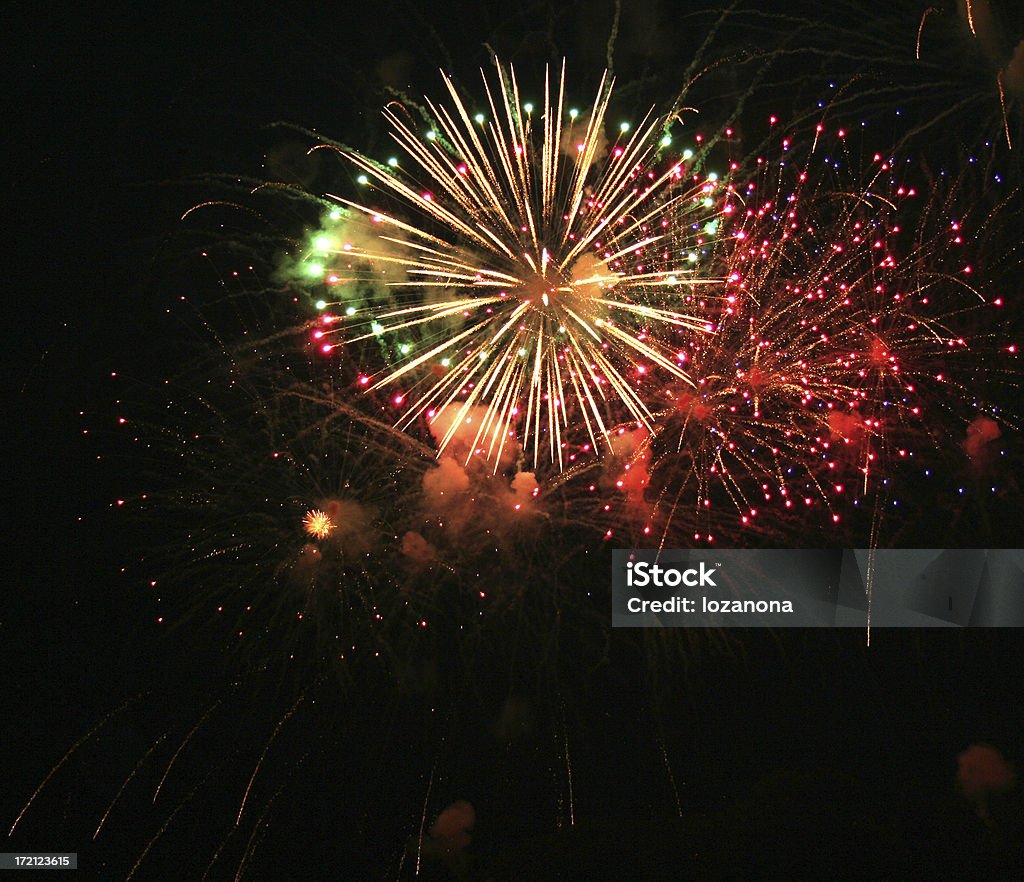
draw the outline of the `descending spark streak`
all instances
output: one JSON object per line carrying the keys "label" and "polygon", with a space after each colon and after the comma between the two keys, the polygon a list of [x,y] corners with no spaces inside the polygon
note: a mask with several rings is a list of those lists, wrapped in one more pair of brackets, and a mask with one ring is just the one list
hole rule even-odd
{"label": "descending spark streak", "polygon": [[153,795],[152,802],[155,803],[171,770],[180,754],[205,721],[216,708],[221,704],[222,700],[218,699],[206,712],[195,725],[173,754]]}
{"label": "descending spark streak", "polygon": [[918,29],[915,53],[915,59],[920,61],[922,32],[924,28],[927,17],[932,13],[941,11],[935,7],[930,7],[925,10],[921,17]]}
{"label": "descending spark streak", "polygon": [[[241,860],[234,877],[234,882],[240,882],[244,875],[246,869],[268,829],[267,818],[276,800],[290,783],[287,779],[277,790],[265,806],[263,811],[254,825]],[[302,764],[309,754],[305,754],[298,762],[297,766]]]}
{"label": "descending spark streak", "polygon": [[171,825],[179,813],[194,797],[199,790],[214,774],[212,768],[191,790],[174,809],[153,837],[149,841],[125,878],[125,882],[130,882],[156,843],[163,835]]}
{"label": "descending spark streak", "polygon": [[132,771],[125,780],[115,795],[113,799],[104,813],[92,837],[94,841],[99,835],[109,816],[115,805],[131,781],[145,762],[153,752],[166,738],[166,732],[157,739],[140,759]]}
{"label": "descending spark streak", "polygon": [[[683,293],[696,284],[717,284],[697,275],[696,256],[724,186],[679,162],[663,163],[661,137],[667,123],[649,113],[628,138],[622,135],[603,164],[604,128],[613,84],[604,76],[585,124],[565,112],[565,64],[556,83],[546,74],[540,123],[521,101],[515,72],[498,67],[496,85],[483,76],[490,121],[472,114],[449,77],[442,74],[451,105],[426,102],[434,122],[426,138],[396,109],[384,109],[393,137],[412,162],[396,171],[352,151],[342,154],[362,172],[362,179],[416,214],[420,221],[335,196],[372,235],[327,251],[325,277],[350,284],[369,267],[403,277],[386,282],[390,294],[325,322],[316,339],[329,338],[325,348],[377,339],[386,347],[401,334],[401,356],[390,355],[384,368],[373,372],[369,390],[406,383],[394,402],[403,408],[398,425],[445,416],[446,426],[460,426],[480,406],[487,412],[477,423],[476,446],[497,462],[510,443],[532,449],[535,467],[544,446],[561,470],[564,446],[578,438],[610,450],[609,431],[622,421],[651,425],[652,408],[637,379],[650,367],[686,385],[690,379],[676,358],[680,341],[709,331],[702,318],[677,310]],[[451,428],[441,442],[442,450],[455,434]]]}
{"label": "descending spark streak", "polygon": [[422,861],[422,854],[426,823],[430,797],[437,768],[438,759],[435,759],[431,772],[424,800],[417,840],[417,845],[415,875],[419,877]]}
{"label": "descending spark streak", "polygon": [[140,699],[142,694],[133,697],[105,716],[91,729],[77,740],[45,777],[33,793],[12,824],[7,835],[12,835],[25,814],[47,784],[81,745],[88,740],[112,718]]}
{"label": "descending spark streak", "polygon": [[235,822],[235,826],[239,826],[253,784],[272,744],[283,726],[294,714],[305,698],[309,690],[308,685],[285,715],[279,721],[267,742],[254,768],[246,787]]}
{"label": "descending spark streak", "polygon": [[1004,132],[1008,148],[1012,150],[1013,146],[1011,138],[1003,80],[1003,75],[1004,71],[1001,70],[997,75],[997,81],[1002,117]]}
{"label": "descending spark streak", "polygon": [[569,805],[569,822],[570,826],[575,826],[575,807],[574,792],[573,771],[569,745],[568,727],[565,715],[564,701],[563,699],[562,710],[563,747],[567,778],[567,782]]}

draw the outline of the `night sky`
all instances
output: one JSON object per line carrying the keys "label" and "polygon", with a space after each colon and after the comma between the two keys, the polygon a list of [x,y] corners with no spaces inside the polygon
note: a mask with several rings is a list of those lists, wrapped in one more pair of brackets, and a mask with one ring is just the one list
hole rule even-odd
{"label": "night sky", "polygon": [[[562,61],[586,102],[611,57],[618,86],[609,119],[635,119],[654,106],[696,105],[702,131],[734,128],[727,155],[742,158],[761,147],[771,113],[806,131],[823,112],[856,132],[852,152],[897,150],[913,180],[957,187],[953,204],[985,232],[968,241],[977,284],[1003,294],[1005,311],[984,328],[961,376],[968,393],[949,403],[944,448],[927,436],[937,475],[895,470],[906,504],[881,522],[879,544],[912,547],[1020,547],[1019,366],[1004,355],[1021,330],[1020,251],[1023,73],[1007,73],[1024,19],[1015,3],[974,4],[976,36],[950,0],[928,15],[914,60],[924,3],[816,4],[626,2],[452,3],[439,4],[154,6],[126,5],[95,15],[18,2],[0,11],[8,83],[4,117],[8,324],[3,355],[8,452],[6,570],[0,608],[4,733],[0,740],[2,851],[78,852],[80,879],[438,879],[1015,878],[1020,865],[1024,812],[1018,787],[972,802],[957,787],[958,756],[971,745],[991,745],[1011,764],[1021,764],[1023,635],[1015,629],[875,630],[868,648],[863,631],[611,631],[609,553],[579,524],[553,542],[507,541],[467,550],[419,582],[431,592],[415,609],[432,624],[420,629],[396,600],[391,627],[339,664],[330,621],[280,625],[275,613],[250,641],[212,612],[222,596],[237,616],[260,584],[238,560],[270,571],[280,543],[256,405],[212,423],[196,401],[214,401],[227,364],[253,371],[256,404],[274,398],[270,369],[236,358],[244,337],[265,337],[295,321],[298,308],[273,267],[318,218],[302,200],[251,198],[252,181],[279,180],[317,195],[358,193],[352,167],[306,150],[322,136],[382,159],[389,149],[383,104],[443,95],[440,69],[474,95],[493,51],[536,89],[543,65]],[[182,471],[175,441],[214,427],[211,459],[236,479],[238,507],[189,525],[186,502],[206,492]],[[722,546],[866,547],[872,518],[857,509],[838,529],[790,518],[761,533],[726,534]],[[198,566],[181,536],[229,518],[253,555]],[[983,462],[967,456],[962,441],[976,406],[1000,409],[1002,431]],[[429,830],[444,809],[465,799],[476,813],[471,842]],[[304,355],[276,347],[272,370],[303,371]],[[306,373],[323,389],[345,374],[325,360]],[[348,606],[343,628],[363,642],[363,609]],[[245,207],[181,216],[205,200],[235,201]],[[359,588],[402,597],[398,577]],[[415,464],[389,478],[396,488],[414,480]],[[259,610],[279,601],[257,592]],[[1003,115],[997,83],[1008,82]]]}

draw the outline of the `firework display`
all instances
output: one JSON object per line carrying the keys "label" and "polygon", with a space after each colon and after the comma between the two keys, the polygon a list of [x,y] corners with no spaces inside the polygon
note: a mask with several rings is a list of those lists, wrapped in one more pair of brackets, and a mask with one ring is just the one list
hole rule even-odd
{"label": "firework display", "polygon": [[[602,81],[593,106],[583,113],[566,107],[565,67],[554,85],[546,80],[541,106],[522,100],[514,72],[499,66],[496,84],[485,80],[487,113],[472,113],[449,79],[444,79],[453,107],[430,105],[433,127],[416,127],[400,106],[384,110],[395,141],[407,157],[380,164],[354,152],[345,155],[362,172],[358,181],[404,203],[402,215],[339,197],[341,229],[321,232],[313,239],[309,271],[322,274],[329,293],[318,337],[325,351],[376,337],[389,357],[385,365],[360,379],[372,388],[389,387],[405,427],[421,417],[441,425],[439,447],[445,449],[462,425],[474,423],[473,447],[498,462],[508,450],[526,449],[535,468],[542,453],[563,468],[569,461],[567,450],[608,450],[610,431],[627,419],[649,427],[652,415],[637,386],[646,372],[659,372],[685,385],[690,381],[678,357],[678,341],[707,329],[705,320],[685,311],[678,296],[682,285],[714,285],[697,266],[716,222],[717,174],[699,174],[692,151],[668,160],[671,121],[648,116],[633,130],[624,123],[614,143],[605,136],[611,81]],[[380,278],[385,290],[360,295],[360,282],[370,273]]]}
{"label": "firework display", "polygon": [[[313,654],[338,660],[357,648],[379,654],[378,635],[392,628],[428,629],[430,603],[451,589],[460,600],[449,611],[452,622],[526,602],[524,588],[555,561],[602,552],[621,541],[655,547],[764,544],[811,532],[826,542],[884,541],[883,520],[901,504],[901,488],[959,459],[963,470],[993,459],[1008,416],[981,391],[988,375],[1011,369],[1015,346],[995,341],[1004,295],[989,282],[997,267],[972,269],[969,253],[990,223],[959,204],[963,182],[928,181],[900,155],[866,154],[841,125],[824,119],[807,132],[770,117],[765,152],[736,158],[734,131],[673,137],[673,120],[649,115],[633,134],[625,122],[607,138],[611,86],[606,75],[592,107],[582,114],[569,105],[564,66],[537,108],[522,96],[515,72],[498,63],[496,82],[484,77],[485,113],[443,78],[451,105],[425,103],[422,126],[397,102],[384,115],[402,155],[381,162],[333,145],[365,197],[309,197],[320,223],[277,260],[259,327],[220,357],[229,370],[223,403],[209,393],[180,407],[192,435],[171,435],[184,491],[173,494],[192,559],[165,581],[153,560],[143,565],[162,591],[209,566],[211,583],[226,558],[241,572],[238,586],[216,586],[203,602],[255,622],[232,633],[290,653],[306,629],[333,636]],[[251,513],[244,531],[227,512],[238,507]]]}
{"label": "firework display", "polygon": [[[383,83],[349,90],[349,143],[274,121],[264,132],[262,171],[161,183],[180,223],[152,249],[152,301],[133,341],[145,370],[103,369],[102,404],[78,409],[75,431],[115,494],[79,517],[91,531],[117,534],[117,576],[144,624],[122,656],[152,656],[117,701],[86,708],[74,738],[53,743],[12,791],[8,838],[21,849],[56,827],[110,878],[326,878],[335,854],[344,878],[541,878],[559,860],[599,879],[608,841],[634,843],[607,866],[669,870],[651,878],[742,876],[774,859],[709,828],[755,829],[758,843],[821,801],[854,808],[843,832],[911,829],[926,809],[891,780],[868,795],[843,776],[911,734],[886,731],[859,746],[848,732],[915,700],[918,686],[956,695],[957,647],[947,640],[933,671],[881,690],[872,665],[905,663],[866,634],[610,627],[612,549],[867,548],[1013,544],[1018,503],[1019,197],[1020,61],[988,2],[880,14],[856,32],[854,3],[839,3],[833,22],[798,4],[783,17],[748,2],[686,14],[708,28],[682,61],[658,35],[662,11],[615,9],[596,55],[564,60],[555,46],[587,43],[580,10],[548,16],[545,50],[488,43],[485,67],[445,57],[435,92],[411,59],[353,47],[351,80]],[[960,788],[1000,857],[1018,789],[1011,760],[986,743],[961,754]],[[885,845],[905,863],[865,865],[911,879],[912,857],[896,832]],[[963,83],[945,73],[964,39],[974,48]],[[964,756],[984,758],[989,775],[964,785]],[[961,112],[984,120],[946,138],[945,120]],[[941,81],[903,120],[896,104]],[[425,36],[441,46],[448,26],[422,21]],[[649,817],[662,825],[657,846],[639,832]],[[838,660],[818,682],[808,670],[822,657]],[[310,849],[278,874],[293,841]],[[968,744],[936,743],[932,754],[953,757]],[[840,711],[835,682],[856,698]],[[805,863],[772,866],[797,879]]]}
{"label": "firework display", "polygon": [[[971,396],[964,383],[1000,357],[989,337],[1004,299],[976,280],[963,255],[965,239],[975,236],[940,191],[920,195],[895,158],[874,154],[864,179],[851,180],[845,130],[825,133],[819,124],[806,160],[756,158],[762,173],[729,189],[719,255],[725,282],[724,305],[713,318],[713,333],[694,340],[684,354],[695,388],[668,387],[646,466],[664,506],[663,521],[688,510],[696,531],[676,541],[715,541],[712,509],[726,504],[745,528],[766,511],[819,510],[821,520],[838,524],[849,507],[896,497],[901,461],[920,459],[924,471],[949,428],[960,441],[972,419],[996,419],[1000,409]],[[914,215],[940,217],[945,229],[928,229]],[[783,138],[781,156],[799,145]],[[1004,346],[1003,359],[1012,357],[1011,347]]]}
{"label": "firework display", "polygon": [[938,443],[928,406],[966,426],[974,419],[1001,420],[999,408],[971,399],[955,365],[975,373],[979,348],[991,355],[984,313],[1004,300],[974,276],[964,250],[973,235],[954,204],[957,184],[916,187],[905,158],[879,154],[854,163],[843,126],[775,136],[764,155],[725,161],[719,175],[699,133],[675,155],[668,120],[646,120],[634,135],[607,142],[603,123],[611,93],[604,82],[589,113],[565,109],[565,71],[538,109],[521,97],[515,74],[500,67],[493,90],[485,78],[488,112],[473,114],[448,78],[452,110],[432,103],[420,128],[399,104],[384,111],[395,140],[409,158],[382,163],[345,151],[360,173],[357,181],[398,205],[388,211],[343,198],[309,240],[300,265],[322,312],[312,336],[326,357],[342,349],[362,365],[357,388],[388,391],[397,429],[425,424],[450,472],[481,456],[495,473],[541,475],[566,471],[559,483],[586,485],[606,519],[605,539],[637,530],[638,541],[712,542],[723,529],[733,542],[764,510],[781,509],[780,523],[798,506],[823,512],[817,521],[838,524],[849,505],[875,507],[882,495],[891,500],[893,470]]}

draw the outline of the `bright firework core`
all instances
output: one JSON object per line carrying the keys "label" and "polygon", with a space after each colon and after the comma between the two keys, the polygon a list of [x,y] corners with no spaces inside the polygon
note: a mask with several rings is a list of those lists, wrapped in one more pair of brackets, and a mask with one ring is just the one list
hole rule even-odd
{"label": "bright firework core", "polygon": [[567,274],[550,267],[527,276],[516,292],[521,299],[535,307],[542,307],[555,311],[561,305],[570,306],[575,309],[593,309],[594,303],[617,281],[617,276],[609,272],[603,262],[591,254],[585,254],[578,259]]}
{"label": "bright firework core", "polygon": [[541,305],[548,307],[557,302],[566,294],[571,292],[571,287],[562,280],[544,276],[539,273],[526,280],[518,292],[523,300],[535,307]]}
{"label": "bright firework core", "polygon": [[319,510],[310,510],[305,515],[303,519],[303,526],[306,533],[315,538],[321,539],[325,539],[335,530],[336,526],[333,522],[329,514]]}
{"label": "bright firework core", "polygon": [[[651,377],[691,384],[677,353],[707,330],[707,319],[691,310],[696,286],[722,284],[706,275],[726,191],[713,173],[701,177],[690,158],[667,160],[662,154],[669,121],[650,116],[609,144],[604,123],[612,86],[604,79],[587,115],[565,111],[565,75],[544,85],[544,104],[537,112],[521,100],[514,72],[498,67],[496,84],[484,77],[487,113],[474,112],[446,77],[451,106],[427,102],[434,124],[424,132],[413,124],[412,116],[391,104],[384,112],[405,158],[392,157],[386,165],[355,153],[344,154],[361,172],[361,182],[399,207],[391,211],[336,197],[349,211],[341,246],[319,251],[316,274],[336,290],[345,316],[329,315],[315,337],[325,353],[344,342],[375,341],[374,364],[364,365],[365,389],[389,388],[401,428],[423,419],[454,426],[483,411],[473,449],[497,463],[505,450],[529,450],[536,468],[541,452],[560,470],[581,450],[611,450],[611,433],[627,422],[653,426]],[[368,302],[346,284],[361,267],[384,289]],[[439,440],[442,451],[452,439],[451,433]]]}

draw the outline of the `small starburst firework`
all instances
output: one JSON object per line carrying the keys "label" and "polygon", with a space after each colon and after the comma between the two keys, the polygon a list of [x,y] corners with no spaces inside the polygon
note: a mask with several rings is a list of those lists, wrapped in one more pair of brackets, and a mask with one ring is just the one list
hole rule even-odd
{"label": "small starburst firework", "polygon": [[333,522],[329,514],[319,510],[314,509],[307,512],[303,519],[303,527],[307,534],[315,538],[321,539],[325,539],[335,530],[336,526]]}
{"label": "small starburst firework", "polygon": [[[603,78],[592,108],[585,114],[566,109],[564,65],[556,86],[546,79],[541,108],[522,102],[514,72],[498,68],[496,87],[484,76],[488,113],[473,113],[446,76],[451,107],[428,102],[430,126],[421,132],[400,105],[384,110],[395,140],[408,158],[383,165],[357,153],[343,153],[360,171],[360,182],[397,206],[390,211],[338,197],[343,229],[318,235],[309,254],[313,272],[331,290],[317,335],[323,350],[375,339],[384,355],[360,378],[364,388],[388,387],[402,427],[424,418],[451,427],[439,441],[443,451],[458,427],[474,419],[476,449],[497,463],[508,449],[531,451],[535,467],[542,456],[563,469],[571,450],[608,451],[610,432],[623,421],[651,425],[653,414],[645,381],[659,375],[686,386],[691,381],[678,356],[681,343],[707,331],[705,319],[686,310],[683,295],[699,284],[713,284],[699,265],[715,232],[722,185],[714,174],[702,174],[692,150],[668,161],[670,121],[650,114],[633,131],[624,123],[612,144],[604,136],[612,82]],[[386,283],[370,296],[364,296],[368,279],[375,274]]]}

